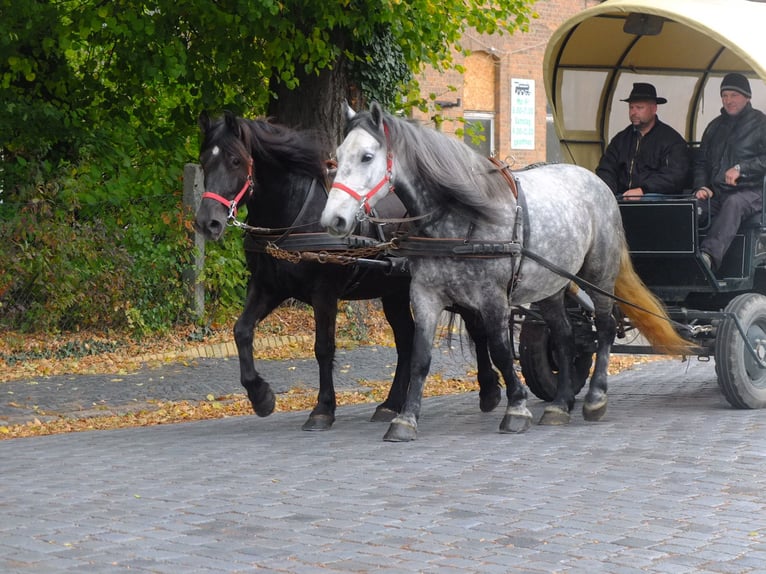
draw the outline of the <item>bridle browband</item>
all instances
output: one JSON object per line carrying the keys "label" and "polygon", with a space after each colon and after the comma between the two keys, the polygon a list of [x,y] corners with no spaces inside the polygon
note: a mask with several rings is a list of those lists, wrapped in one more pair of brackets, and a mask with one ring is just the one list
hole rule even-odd
{"label": "bridle browband", "polygon": [[245,182],[240,190],[232,200],[229,200],[222,196],[213,192],[207,191],[202,194],[202,199],[212,199],[221,203],[229,209],[228,218],[229,221],[236,219],[238,206],[240,202],[247,193],[248,197],[252,193],[254,184],[253,177],[253,161],[251,157],[248,162],[248,173]]}
{"label": "bridle browband", "polygon": [[390,143],[390,135],[388,125],[383,123],[386,147],[386,171],[384,177],[369,191],[363,195],[349,187],[341,183],[333,183],[330,190],[337,189],[346,192],[360,203],[360,211],[363,210],[365,215],[369,215],[372,210],[369,201],[371,198],[388,184],[390,193],[394,193],[394,187],[391,182],[392,178],[393,156]]}

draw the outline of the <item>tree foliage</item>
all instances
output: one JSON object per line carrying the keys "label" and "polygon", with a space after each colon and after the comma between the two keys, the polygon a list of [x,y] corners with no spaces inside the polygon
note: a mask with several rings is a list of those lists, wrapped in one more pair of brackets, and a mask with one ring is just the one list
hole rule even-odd
{"label": "tree foliage", "polygon": [[[96,225],[105,230],[82,234],[80,249],[104,254],[103,237],[120,240],[108,249],[118,261],[130,261],[131,278],[114,282],[129,292],[147,289],[143,304],[137,297],[122,317],[139,317],[147,325],[145,304],[164,299],[162,278],[176,277],[190,249],[184,227],[180,192],[183,163],[196,160],[196,118],[202,110],[232,109],[246,115],[275,114],[278,121],[328,134],[328,147],[338,142],[342,98],[375,98],[393,107],[408,82],[424,63],[448,68],[463,31],[469,27],[480,33],[511,32],[527,24],[533,0],[413,0],[306,0],[300,1],[252,0],[47,0],[0,0],[0,239],[3,243],[1,258],[48,253],[50,233]],[[31,265],[25,286],[0,268],[0,303],[42,277]],[[36,230],[19,234],[19,218],[32,216]],[[177,309],[157,317],[159,323],[183,314]],[[121,264],[109,272],[116,275],[126,266]]]}

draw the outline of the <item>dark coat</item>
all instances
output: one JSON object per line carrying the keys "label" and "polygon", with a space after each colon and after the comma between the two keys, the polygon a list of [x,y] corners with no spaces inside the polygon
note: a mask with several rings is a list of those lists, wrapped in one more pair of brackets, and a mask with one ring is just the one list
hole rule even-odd
{"label": "dark coat", "polygon": [[[694,161],[694,188],[707,187],[713,190],[714,194],[741,189],[761,189],[766,171],[766,116],[760,110],[754,109],[749,102],[745,108],[735,116],[730,116],[722,108],[721,115],[710,122],[703,134],[700,147]],[[740,176],[735,187],[725,184],[725,172],[736,164],[740,164]]]}
{"label": "dark coat", "polygon": [[615,194],[621,194],[632,188],[641,187],[645,194],[679,194],[689,186],[690,162],[688,146],[683,137],[673,128],[657,119],[652,129],[642,137],[632,125],[615,135],[607,147],[596,170],[596,174],[605,181]]}

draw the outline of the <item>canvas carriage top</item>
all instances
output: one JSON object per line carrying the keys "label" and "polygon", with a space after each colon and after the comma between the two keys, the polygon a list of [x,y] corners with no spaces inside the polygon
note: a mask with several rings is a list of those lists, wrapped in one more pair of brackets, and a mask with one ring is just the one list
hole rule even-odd
{"label": "canvas carriage top", "polygon": [[675,128],[690,142],[699,142],[705,127],[720,111],[719,87],[722,77],[729,72],[739,72],[750,78],[753,93],[752,106],[766,110],[766,44],[763,40],[766,3],[749,0],[609,0],[597,6],[582,11],[561,25],[551,36],[544,59],[544,82],[565,161],[594,169],[609,139],[626,125],[626,106],[619,100],[626,97],[634,82],[651,82],[668,101],[660,110],[662,120]]}

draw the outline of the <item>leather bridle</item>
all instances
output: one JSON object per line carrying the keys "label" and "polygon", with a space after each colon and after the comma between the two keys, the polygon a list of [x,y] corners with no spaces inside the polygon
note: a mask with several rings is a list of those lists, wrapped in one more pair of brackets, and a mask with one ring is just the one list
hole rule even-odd
{"label": "leather bridle", "polygon": [[330,190],[337,189],[346,192],[360,203],[360,209],[363,209],[365,214],[368,215],[373,211],[368,201],[382,189],[387,185],[389,186],[389,192],[394,194],[394,187],[392,183],[393,154],[390,143],[390,135],[388,126],[384,123],[383,126],[387,151],[386,154],[386,171],[384,177],[369,191],[363,195],[349,187],[341,183],[333,183]]}
{"label": "leather bridle", "polygon": [[248,173],[245,182],[240,190],[234,198],[235,199],[230,200],[214,192],[207,191],[202,194],[202,199],[212,199],[226,206],[229,210],[228,219],[232,220],[236,218],[238,206],[245,195],[252,195],[254,185],[253,176],[253,162],[251,158],[248,163]]}

